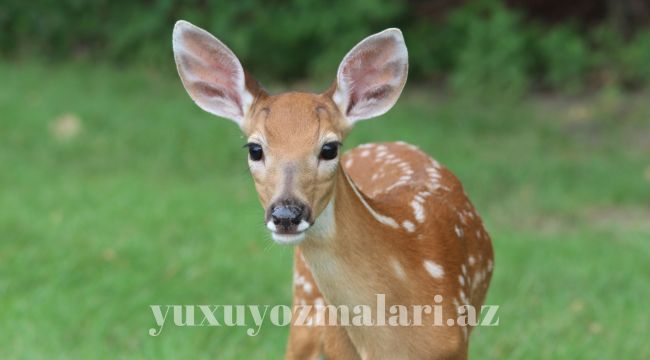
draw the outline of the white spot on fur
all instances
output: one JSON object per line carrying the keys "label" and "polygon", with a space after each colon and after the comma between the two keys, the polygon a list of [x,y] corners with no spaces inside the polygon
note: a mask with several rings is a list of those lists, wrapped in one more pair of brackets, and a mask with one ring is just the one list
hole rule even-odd
{"label": "white spot on fur", "polygon": [[409,232],[414,232],[415,228],[415,225],[411,222],[407,220],[406,220],[402,222],[402,226]]}
{"label": "white spot on fur", "polygon": [[483,283],[484,279],[484,275],[481,271],[477,271],[474,275],[474,277],[472,281],[472,288],[475,289],[478,285]]}
{"label": "white spot on fur", "polygon": [[421,203],[423,203],[427,200],[425,199],[431,195],[431,193],[427,191],[423,191],[425,192],[420,192],[415,196],[415,200]]}
{"label": "white spot on fur", "polygon": [[424,168],[427,173],[430,181],[428,185],[429,189],[433,191],[441,187],[440,181],[441,177],[441,176],[435,168],[431,167]]}
{"label": "white spot on fur", "polygon": [[438,171],[435,167],[429,167],[425,168],[425,170],[429,175],[430,177],[435,178],[440,178],[440,175]]}
{"label": "white spot on fur", "polygon": [[460,285],[463,286],[465,285],[465,279],[462,275],[458,275],[460,276],[458,277]]}
{"label": "white spot on fur", "polygon": [[455,225],[455,231],[458,237],[461,238],[462,238],[464,233],[462,229],[459,225]]}
{"label": "white spot on fur", "polygon": [[463,290],[460,290],[460,292],[459,296],[461,300],[461,302],[465,304],[469,304],[468,298],[466,296]]}
{"label": "white spot on fur", "polygon": [[345,161],[344,165],[346,168],[350,168],[352,166],[353,162],[353,158],[351,157],[350,157]]}
{"label": "white spot on fur", "polygon": [[404,280],[406,279],[406,274],[401,264],[397,259],[393,258],[391,258],[389,262],[395,274],[399,279]]}
{"label": "white spot on fur", "polygon": [[414,211],[414,215],[416,220],[421,223],[423,223],[425,219],[425,216],[424,209],[420,202],[419,202],[415,200],[410,204]]}
{"label": "white spot on fur", "polygon": [[423,264],[427,272],[434,278],[441,279],[444,275],[444,271],[442,267],[438,264],[430,260],[425,260]]}
{"label": "white spot on fur", "polygon": [[365,150],[361,152],[360,155],[362,157],[368,157],[370,155],[370,151],[369,150]]}
{"label": "white spot on fur", "polygon": [[294,273],[294,279],[293,281],[295,286],[300,286],[305,282],[305,278],[298,273]]}
{"label": "white spot on fur", "polygon": [[393,189],[404,185],[408,184],[408,180],[403,180],[400,178],[399,180],[391,185],[387,188],[382,191],[383,193],[388,192]]}
{"label": "white spot on fur", "polygon": [[308,294],[311,294],[312,290],[312,284],[310,282],[306,281],[303,286],[303,290]]}
{"label": "white spot on fur", "polygon": [[468,261],[469,265],[472,266],[475,264],[475,258],[473,256],[469,256]]}
{"label": "white spot on fur", "polygon": [[297,273],[294,273],[294,286],[297,288],[302,288],[305,293],[309,294],[312,292],[313,286],[309,281],[307,281],[305,277]]}

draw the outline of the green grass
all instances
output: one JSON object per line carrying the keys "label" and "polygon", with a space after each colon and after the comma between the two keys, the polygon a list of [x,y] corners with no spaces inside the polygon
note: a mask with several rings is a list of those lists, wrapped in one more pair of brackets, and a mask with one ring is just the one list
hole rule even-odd
{"label": "green grass", "polygon": [[[288,328],[264,327],[257,337],[248,337],[243,328],[166,328],[158,338],[147,335],[154,323],[149,304],[289,304],[291,296],[291,249],[272,244],[262,224],[262,211],[247,170],[242,138],[234,124],[202,113],[188,98],[174,74],[80,64],[49,66],[0,63],[0,334],[0,358],[281,358]],[[478,103],[411,87],[389,115],[359,124],[345,144],[347,148],[368,141],[403,140],[419,145],[458,174],[483,217],[494,240],[497,264],[488,302],[500,305],[500,326],[478,329],[472,337],[471,356],[476,359],[507,359],[650,358],[650,322],[646,304],[650,292],[650,110],[646,94],[626,96],[610,90],[587,98],[533,98],[518,102],[501,101]],[[56,119],[69,112],[80,119],[81,131],[67,140]]]}

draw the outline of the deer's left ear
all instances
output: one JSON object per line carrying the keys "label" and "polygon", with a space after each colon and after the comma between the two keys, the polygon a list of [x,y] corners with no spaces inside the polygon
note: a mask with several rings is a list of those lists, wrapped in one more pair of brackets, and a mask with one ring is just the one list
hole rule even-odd
{"label": "deer's left ear", "polygon": [[372,118],[384,114],[395,104],[406,82],[408,70],[408,52],[401,31],[394,27],[368,37],[355,46],[344,58],[338,69],[335,89],[332,98],[351,125],[357,121]]}

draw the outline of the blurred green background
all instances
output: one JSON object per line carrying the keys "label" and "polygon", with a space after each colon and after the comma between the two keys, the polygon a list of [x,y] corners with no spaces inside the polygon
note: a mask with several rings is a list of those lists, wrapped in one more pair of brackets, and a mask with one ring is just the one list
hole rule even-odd
{"label": "blurred green background", "polygon": [[322,90],[333,78],[340,59],[353,45],[367,35],[395,25],[403,30],[410,53],[411,69],[408,86],[396,107],[383,117],[359,124],[346,142],[346,149],[364,142],[405,140],[419,146],[458,174],[485,221],[496,249],[496,270],[487,303],[500,305],[500,327],[480,328],[472,336],[470,357],[478,359],[515,359],[650,358],[650,316],[645,299],[650,298],[650,48],[649,5],[646,0],[604,1],[438,1],[340,0],[240,1],[36,1],[2,0],[0,10],[0,358],[166,358],[281,359],[288,329],[265,326],[257,337],[248,337],[244,328],[175,328],[168,325],[159,337],[150,337],[147,330],[155,325],[149,304],[290,304],[292,248],[273,245],[263,225],[262,214],[247,168],[242,136],[235,125],[202,112],[189,100],[175,72],[171,50],[171,30],[176,19],[183,18],[213,32],[236,52],[246,67],[274,92],[295,89]]}

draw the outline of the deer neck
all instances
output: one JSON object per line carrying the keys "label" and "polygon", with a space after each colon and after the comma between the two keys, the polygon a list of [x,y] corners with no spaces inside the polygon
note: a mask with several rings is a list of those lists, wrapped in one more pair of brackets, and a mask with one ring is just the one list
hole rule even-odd
{"label": "deer neck", "polygon": [[339,167],[334,193],[331,201],[316,221],[307,238],[299,247],[316,280],[317,284],[329,303],[337,305],[345,304],[352,305],[361,303],[368,304],[373,302],[382,282],[382,258],[390,256],[380,242],[386,237],[387,226],[391,227],[391,219],[378,213],[372,206],[372,202],[363,195],[345,172],[344,168]]}

